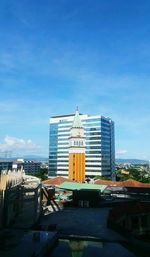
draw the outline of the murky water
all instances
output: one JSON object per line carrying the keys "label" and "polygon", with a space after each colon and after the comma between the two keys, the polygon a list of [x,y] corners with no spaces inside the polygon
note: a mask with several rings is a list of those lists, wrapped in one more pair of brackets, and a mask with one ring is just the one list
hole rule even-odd
{"label": "murky water", "polygon": [[69,240],[60,239],[58,244],[54,249],[52,253],[48,256],[47,257],[51,256],[52,257],[101,257],[99,256],[106,257],[114,257],[118,256],[125,257],[134,257],[136,256],[132,253],[131,253],[125,248],[119,244],[117,243],[108,243],[98,242],[92,241],[71,239]]}

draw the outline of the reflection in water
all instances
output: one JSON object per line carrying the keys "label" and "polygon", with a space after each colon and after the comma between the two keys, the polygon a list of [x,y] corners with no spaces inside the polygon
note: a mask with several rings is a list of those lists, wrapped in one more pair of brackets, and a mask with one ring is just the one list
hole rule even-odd
{"label": "reflection in water", "polygon": [[57,245],[51,253],[49,257],[101,257],[112,257],[114,253],[116,255],[114,256],[129,257],[135,257],[136,255],[129,251],[125,248],[118,242],[102,242],[100,241],[87,239],[83,240],[81,238],[73,237],[75,238],[71,237],[67,239],[59,239],[58,245]]}
{"label": "reflection in water", "polygon": [[69,245],[71,249],[72,253],[72,257],[81,257],[83,256],[83,252],[85,245],[86,247],[86,242],[84,241],[74,240],[70,240],[69,243]]}
{"label": "reflection in water", "polygon": [[62,240],[63,242],[67,242],[68,246],[69,245],[71,252],[71,256],[74,257],[82,257],[85,252],[86,248],[91,247],[101,248],[103,247],[103,243],[101,242],[95,242],[91,241],[79,240],[72,239],[68,240]]}
{"label": "reflection in water", "polygon": [[81,238],[71,238],[69,239],[59,239],[59,243],[53,251],[50,256],[46,256],[49,257],[101,257],[99,256],[106,257],[116,257],[116,255],[123,257],[135,257],[135,255],[134,255],[118,243],[106,242],[97,241],[93,240],[89,241],[87,239],[85,240],[81,240]]}

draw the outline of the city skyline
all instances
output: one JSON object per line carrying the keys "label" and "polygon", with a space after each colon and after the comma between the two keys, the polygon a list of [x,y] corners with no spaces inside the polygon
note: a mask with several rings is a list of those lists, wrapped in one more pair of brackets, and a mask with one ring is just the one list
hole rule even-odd
{"label": "city skyline", "polygon": [[34,154],[48,156],[49,132],[48,120],[50,116],[74,113],[77,104],[81,113],[87,113],[111,117],[115,124],[115,138],[116,158],[131,158],[150,159],[150,152],[149,147],[150,135],[149,131],[150,121],[149,111],[150,107],[150,78],[149,74],[150,66],[149,49],[150,51],[150,19],[149,15],[150,7],[149,1],[136,0],[123,2],[118,0],[113,1],[95,0],[72,1],[62,0],[55,1],[51,0],[24,0],[20,1],[14,0],[2,0],[0,4],[0,22],[1,26],[0,35],[0,93],[1,97],[0,104],[0,153],[9,150],[16,154]]}

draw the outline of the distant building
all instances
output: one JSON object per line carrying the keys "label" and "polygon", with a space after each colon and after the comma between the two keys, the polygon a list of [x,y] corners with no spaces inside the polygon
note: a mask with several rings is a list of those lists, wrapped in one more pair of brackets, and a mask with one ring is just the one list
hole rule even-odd
{"label": "distant building", "polygon": [[37,161],[25,161],[24,164],[24,170],[26,174],[34,173],[38,173],[40,171],[40,167],[41,163]]}
{"label": "distant building", "polygon": [[4,160],[0,160],[0,171],[7,170],[12,170],[13,162],[13,161]]}
{"label": "distant building", "polygon": [[[114,122],[110,118],[106,118],[102,116],[90,116],[86,114],[79,114],[79,116],[83,126],[84,136],[86,138],[80,137],[80,139],[85,145],[85,177],[94,177],[98,175],[109,177],[113,177],[115,173],[115,157],[114,126]],[[69,114],[71,115],[52,116],[49,121],[50,125],[50,134],[49,157],[49,177],[60,176],[69,176],[69,155],[73,148],[69,144],[73,139],[72,132],[71,128],[72,128],[75,115],[73,114]],[[78,145],[78,149],[83,147]],[[76,140],[79,142],[80,140]]]}
{"label": "distant building", "polygon": [[13,164],[12,169],[17,171],[18,170],[24,170],[24,159],[18,159],[14,161],[13,160]]}
{"label": "distant building", "polygon": [[22,170],[23,171],[27,174],[31,174],[38,173],[40,171],[41,163],[41,162],[36,161],[32,160],[16,159],[18,160],[11,161],[5,160],[1,160],[0,163],[0,171],[18,171]]}
{"label": "distant building", "polygon": [[36,161],[32,160],[17,159],[17,160],[13,162],[13,169],[18,170],[23,169],[26,174],[31,174],[38,173],[40,170],[41,162]]}

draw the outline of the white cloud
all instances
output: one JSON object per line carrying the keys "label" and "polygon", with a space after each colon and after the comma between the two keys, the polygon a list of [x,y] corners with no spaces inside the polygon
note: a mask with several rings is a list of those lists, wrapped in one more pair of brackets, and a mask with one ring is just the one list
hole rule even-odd
{"label": "white cloud", "polygon": [[118,155],[123,155],[127,153],[127,150],[121,149],[123,150],[119,150],[115,153]]}
{"label": "white cloud", "polygon": [[38,153],[40,150],[42,148],[31,141],[33,140],[29,139],[25,140],[25,139],[13,137],[7,135],[6,137],[5,135],[4,141],[1,145],[0,143],[0,152],[9,151],[23,153]]}

